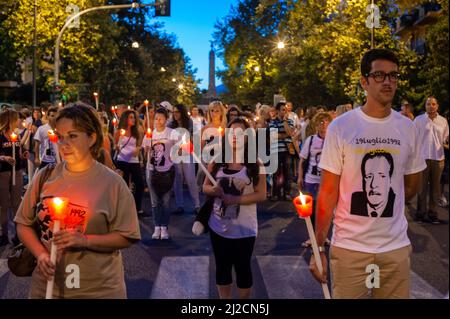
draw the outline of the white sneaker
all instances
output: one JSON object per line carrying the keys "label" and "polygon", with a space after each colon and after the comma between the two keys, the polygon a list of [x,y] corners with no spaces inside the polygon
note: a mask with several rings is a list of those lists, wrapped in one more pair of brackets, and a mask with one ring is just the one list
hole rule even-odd
{"label": "white sneaker", "polygon": [[445,208],[448,207],[448,203],[446,197],[443,195],[438,201],[438,205],[441,207]]}
{"label": "white sneaker", "polygon": [[156,226],[154,232],[152,236],[152,239],[160,239],[161,233],[161,228],[160,226]]}
{"label": "white sneaker", "polygon": [[168,232],[167,227],[163,226],[161,228],[161,240],[165,240],[169,239],[169,235]]}

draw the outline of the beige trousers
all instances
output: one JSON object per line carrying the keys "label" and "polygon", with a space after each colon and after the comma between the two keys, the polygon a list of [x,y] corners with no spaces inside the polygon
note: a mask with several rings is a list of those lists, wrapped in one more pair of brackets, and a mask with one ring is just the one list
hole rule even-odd
{"label": "beige trousers", "polygon": [[372,297],[376,299],[409,299],[410,295],[410,255],[412,250],[410,245],[405,247],[388,252],[375,254],[359,252],[332,246],[330,250],[330,263],[332,287],[332,297],[335,299],[366,299]]}

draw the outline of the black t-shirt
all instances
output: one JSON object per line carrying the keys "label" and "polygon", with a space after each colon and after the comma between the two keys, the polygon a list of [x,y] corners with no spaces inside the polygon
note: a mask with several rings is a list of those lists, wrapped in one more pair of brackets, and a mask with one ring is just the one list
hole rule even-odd
{"label": "black t-shirt", "polygon": [[[3,156],[12,156],[12,144],[8,138],[3,134],[5,133],[1,133],[0,136],[0,155]],[[15,144],[15,148],[16,170],[20,169],[21,167],[21,154],[20,139],[17,139],[19,140],[13,144]],[[7,162],[2,160],[0,168],[0,172],[12,171],[12,166]]]}

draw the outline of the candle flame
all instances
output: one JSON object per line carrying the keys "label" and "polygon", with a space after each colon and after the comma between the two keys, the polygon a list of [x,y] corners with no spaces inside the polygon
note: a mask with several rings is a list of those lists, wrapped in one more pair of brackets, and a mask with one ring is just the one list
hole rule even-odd
{"label": "candle flame", "polygon": [[115,118],[113,118],[112,122],[115,127],[117,124],[117,119]]}
{"label": "candle flame", "polygon": [[149,105],[149,101],[147,99],[144,101],[144,105],[147,106]]}
{"label": "candle flame", "polygon": [[123,136],[125,135],[126,131],[125,129],[121,129],[120,131],[120,135]]}
{"label": "candle flame", "polygon": [[18,137],[17,134],[16,135],[13,131],[10,137],[10,138],[12,142],[16,142]]}
{"label": "candle flame", "polygon": [[151,138],[152,136],[152,132],[150,128],[147,128],[146,136],[147,138]]}
{"label": "candle flame", "polygon": [[299,197],[302,204],[303,205],[307,204],[306,203],[306,197],[301,191]]}
{"label": "candle flame", "polygon": [[115,111],[115,109],[113,105],[111,108],[112,113],[116,112]]}
{"label": "candle flame", "polygon": [[55,217],[61,217],[61,216],[66,208],[68,203],[68,199],[66,198],[54,197],[51,202],[53,210],[54,216]]}
{"label": "candle flame", "polygon": [[218,129],[219,134],[222,134],[223,130],[222,126],[221,128],[220,126]]}

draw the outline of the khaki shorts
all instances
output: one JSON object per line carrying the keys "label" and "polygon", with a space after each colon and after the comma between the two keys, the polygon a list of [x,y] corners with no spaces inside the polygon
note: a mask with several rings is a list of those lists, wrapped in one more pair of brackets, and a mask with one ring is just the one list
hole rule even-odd
{"label": "khaki shorts", "polygon": [[410,245],[405,247],[388,252],[375,254],[354,251],[333,246],[330,248],[330,263],[332,287],[332,294],[334,299],[364,299],[372,297],[378,299],[386,299],[391,298],[406,299],[410,299],[410,256],[412,249]]}

